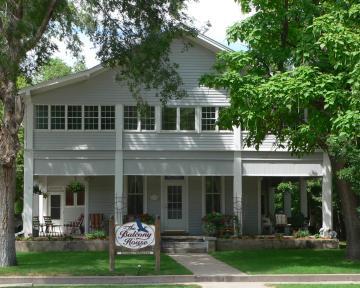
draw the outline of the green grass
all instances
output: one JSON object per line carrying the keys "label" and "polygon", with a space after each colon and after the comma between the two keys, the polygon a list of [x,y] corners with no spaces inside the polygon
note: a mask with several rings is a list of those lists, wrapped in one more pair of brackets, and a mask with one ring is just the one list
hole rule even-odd
{"label": "green grass", "polygon": [[[275,286],[276,288],[360,288],[360,284],[280,284]],[[270,287],[274,287],[274,286],[270,286]]]}
{"label": "green grass", "polygon": [[[107,252],[32,252],[28,253],[17,253],[18,266],[4,268],[0,268],[0,276],[13,275],[45,275],[49,276],[56,275],[70,275],[74,276],[89,275],[137,275],[138,267],[139,263],[142,266],[139,275],[155,275],[154,266],[155,265],[154,256],[150,255],[120,255],[116,256],[115,269],[114,273],[109,272],[109,258]],[[177,275],[192,274],[191,272],[168,256],[162,253],[161,258],[161,275]]]}
{"label": "green grass", "polygon": [[267,250],[249,250],[237,251],[215,252],[212,255],[216,258],[246,273],[253,274],[333,274],[360,273],[360,261],[356,262],[348,261],[345,258],[345,250],[341,249],[327,250],[295,249],[283,249],[279,250],[275,249],[269,249]]}

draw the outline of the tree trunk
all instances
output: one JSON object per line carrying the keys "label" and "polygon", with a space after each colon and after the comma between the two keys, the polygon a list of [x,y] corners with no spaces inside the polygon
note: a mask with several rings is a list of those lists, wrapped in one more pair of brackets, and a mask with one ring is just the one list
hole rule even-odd
{"label": "tree trunk", "polygon": [[[345,225],[347,246],[346,255],[348,259],[353,260],[360,260],[360,219],[359,214],[357,210],[359,203],[359,196],[356,195],[347,182],[336,177],[336,187],[338,190],[340,196],[342,212]],[[334,162],[335,174],[344,167],[344,163],[340,162]]]}
{"label": "tree trunk", "polygon": [[14,162],[12,165],[0,166],[0,267],[11,266],[16,265],[15,237],[14,220],[14,206],[16,173],[16,168]]}

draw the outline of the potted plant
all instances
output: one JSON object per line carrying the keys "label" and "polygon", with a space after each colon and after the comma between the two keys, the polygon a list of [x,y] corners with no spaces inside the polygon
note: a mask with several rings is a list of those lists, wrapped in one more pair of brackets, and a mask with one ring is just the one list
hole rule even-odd
{"label": "potted plant", "polygon": [[66,192],[71,192],[75,193],[84,192],[85,190],[85,185],[78,181],[77,180],[73,180],[73,181],[69,183],[66,187]]}

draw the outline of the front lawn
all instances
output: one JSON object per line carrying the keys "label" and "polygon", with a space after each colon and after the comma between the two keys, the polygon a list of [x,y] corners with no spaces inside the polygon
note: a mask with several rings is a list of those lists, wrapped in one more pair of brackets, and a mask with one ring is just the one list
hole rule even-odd
{"label": "front lawn", "polygon": [[[74,276],[89,275],[95,276],[98,275],[154,275],[154,256],[150,255],[120,255],[116,256],[116,264],[114,273],[109,272],[109,260],[108,252],[32,252],[28,253],[17,253],[18,266],[4,268],[0,268],[0,276],[17,275],[45,275],[49,276],[56,275],[70,275]],[[161,254],[161,275],[186,275],[193,274],[184,267],[165,254]],[[138,274],[138,265],[142,266]]]}
{"label": "front lawn", "polygon": [[341,249],[323,250],[299,249],[266,249],[262,250],[248,250],[236,251],[216,252],[212,253],[212,256],[238,269],[243,272],[251,274],[333,274],[360,273],[360,262],[347,261],[345,258],[345,250]]}

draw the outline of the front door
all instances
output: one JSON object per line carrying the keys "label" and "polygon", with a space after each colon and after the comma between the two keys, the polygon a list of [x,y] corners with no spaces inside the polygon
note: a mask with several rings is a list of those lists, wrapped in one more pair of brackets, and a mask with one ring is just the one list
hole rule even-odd
{"label": "front door", "polygon": [[185,188],[184,181],[173,181],[167,182],[165,184],[164,198],[165,202],[165,230],[170,231],[186,231],[186,225],[185,202]]}

